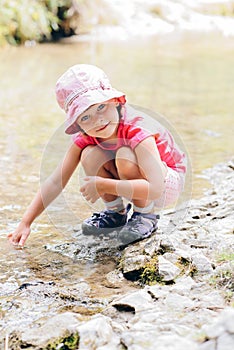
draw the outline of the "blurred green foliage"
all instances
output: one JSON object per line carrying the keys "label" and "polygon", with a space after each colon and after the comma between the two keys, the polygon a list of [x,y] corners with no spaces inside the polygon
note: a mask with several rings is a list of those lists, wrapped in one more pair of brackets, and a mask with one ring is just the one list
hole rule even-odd
{"label": "blurred green foliage", "polygon": [[[79,25],[79,34],[89,32],[96,24],[107,25],[117,25],[121,24],[119,17],[119,11],[115,9],[116,1],[90,0],[0,0],[0,46],[7,44],[18,45],[31,40],[39,42],[51,40],[56,40],[60,38],[76,34]],[[209,22],[209,16],[218,15],[230,17],[234,16],[234,1],[229,1],[223,2],[218,0],[207,3],[202,3],[197,7],[195,12],[206,14]],[[146,2],[146,8],[154,15],[165,20],[164,11],[165,11],[164,0],[159,0],[157,4]],[[180,15],[176,20],[180,23]],[[190,5],[186,6],[190,12]]]}
{"label": "blurred green foliage", "polygon": [[72,35],[74,32],[67,23],[67,14],[75,2],[71,0],[0,0],[0,46],[1,46],[7,43],[15,45],[23,43],[29,40],[42,41],[54,39],[64,36]]}

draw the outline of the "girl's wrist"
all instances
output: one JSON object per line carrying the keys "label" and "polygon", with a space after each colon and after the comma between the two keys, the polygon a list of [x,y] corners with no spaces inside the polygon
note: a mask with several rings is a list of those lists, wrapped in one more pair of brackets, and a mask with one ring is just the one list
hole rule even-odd
{"label": "girl's wrist", "polygon": [[26,226],[30,227],[33,221],[34,220],[30,220],[30,218],[25,215],[22,217],[22,218],[21,222]]}
{"label": "girl's wrist", "polygon": [[106,188],[107,180],[109,179],[101,177],[97,177],[96,185],[97,193],[98,191],[99,195],[102,195],[106,193]]}
{"label": "girl's wrist", "polygon": [[106,180],[104,178],[97,176],[96,179],[96,191],[97,191],[99,195],[103,195],[103,191],[104,185],[103,186],[104,181],[102,180]]}
{"label": "girl's wrist", "polygon": [[107,178],[100,177],[98,181],[97,188],[98,193],[101,195],[102,195],[107,193],[116,195],[116,186],[119,180]]}

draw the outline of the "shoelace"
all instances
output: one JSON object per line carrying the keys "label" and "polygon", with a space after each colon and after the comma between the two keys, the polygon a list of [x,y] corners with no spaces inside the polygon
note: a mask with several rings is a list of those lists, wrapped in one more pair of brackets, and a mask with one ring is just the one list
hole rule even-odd
{"label": "shoelace", "polygon": [[110,210],[106,210],[99,212],[94,212],[92,215],[92,217],[96,218],[108,216],[108,214],[116,214],[114,213],[121,215],[127,215],[130,210],[132,206],[131,203],[128,203],[126,207],[126,212],[125,214],[121,214],[121,213]]}

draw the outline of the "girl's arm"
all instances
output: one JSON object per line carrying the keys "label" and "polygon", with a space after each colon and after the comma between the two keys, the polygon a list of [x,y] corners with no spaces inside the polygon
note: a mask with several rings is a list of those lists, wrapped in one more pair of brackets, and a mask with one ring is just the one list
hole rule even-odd
{"label": "girl's arm", "polygon": [[[131,199],[145,199],[154,200],[160,197],[164,189],[164,181],[166,173],[166,168],[161,159],[153,137],[149,137],[136,146],[135,151],[138,165],[144,175],[142,179],[124,180],[120,180],[98,177],[93,178],[89,177],[86,178],[86,184],[80,189],[84,195],[87,190],[88,196],[85,197],[92,202],[96,202],[97,194],[95,198],[95,191],[100,195],[107,193],[120,196]],[[93,191],[93,197],[91,194]]]}
{"label": "girl's arm", "polygon": [[61,192],[68,182],[70,178],[80,161],[81,149],[75,145],[72,145],[66,154],[63,161],[47,179],[41,187],[32,201],[28,208],[25,212],[20,223],[14,232],[9,234],[8,237],[10,242],[15,245],[23,246],[30,233],[30,227],[33,222],[44,210]]}

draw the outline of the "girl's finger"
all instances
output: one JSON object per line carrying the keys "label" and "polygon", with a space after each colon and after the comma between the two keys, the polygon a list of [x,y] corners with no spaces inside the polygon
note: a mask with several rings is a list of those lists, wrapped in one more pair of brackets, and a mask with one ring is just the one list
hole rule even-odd
{"label": "girl's finger", "polygon": [[19,242],[18,245],[18,246],[23,247],[26,240],[26,236],[25,238],[23,237],[22,237]]}
{"label": "girl's finger", "polygon": [[85,186],[83,186],[80,188],[80,192],[82,192],[82,194],[85,190]]}

